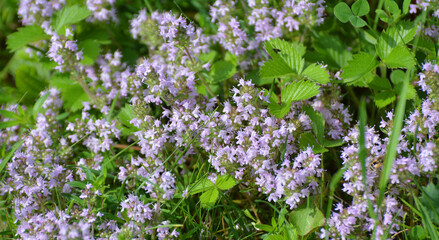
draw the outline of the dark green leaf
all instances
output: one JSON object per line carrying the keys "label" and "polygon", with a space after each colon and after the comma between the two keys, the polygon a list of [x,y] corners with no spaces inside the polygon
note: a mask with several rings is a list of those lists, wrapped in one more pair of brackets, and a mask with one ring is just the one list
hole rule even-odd
{"label": "dark green leaf", "polygon": [[311,133],[309,132],[305,132],[300,135],[299,143],[300,147],[302,150],[306,150],[309,146],[310,147],[312,148],[314,153],[317,154],[327,152],[328,150],[320,145],[317,141],[315,136]]}
{"label": "dark green leaf", "polygon": [[90,65],[94,64],[100,52],[100,44],[97,40],[93,39],[87,39],[78,43],[78,49],[83,51],[83,58],[80,63],[84,65]]}
{"label": "dark green leaf", "polygon": [[38,71],[35,66],[27,65],[22,65],[17,68],[16,72],[15,81],[17,87],[22,93],[26,93],[26,94],[29,98],[33,99],[37,98],[39,93],[47,86],[47,84],[38,73]]}
{"label": "dark green leaf", "polygon": [[213,79],[213,83],[218,83],[230,78],[236,73],[236,64],[235,66],[232,62],[224,61],[218,61],[213,64],[211,68],[210,75]]}
{"label": "dark green leaf", "polygon": [[22,141],[17,142],[12,146],[10,150],[2,160],[0,163],[0,173],[4,169],[6,165],[13,156],[16,150],[23,144],[24,140],[20,140]]}
{"label": "dark green leaf", "polygon": [[387,78],[385,78],[375,77],[372,81],[368,83],[368,85],[371,89],[378,90],[391,90],[392,88],[392,86]]}

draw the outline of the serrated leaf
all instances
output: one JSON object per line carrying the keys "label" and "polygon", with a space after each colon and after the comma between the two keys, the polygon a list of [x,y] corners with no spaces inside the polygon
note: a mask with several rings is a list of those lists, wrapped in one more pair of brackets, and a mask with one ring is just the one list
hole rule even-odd
{"label": "serrated leaf", "polygon": [[368,54],[369,53],[362,52],[361,53],[354,55],[352,60],[348,62],[346,66],[342,68],[343,73],[341,75],[342,78],[345,83],[351,83],[355,81],[357,81],[364,80],[367,74],[371,73],[371,71],[375,69],[378,64],[378,62],[375,58],[375,57]]}
{"label": "serrated leaf", "polygon": [[194,194],[207,191],[215,188],[215,186],[213,183],[213,182],[206,178],[198,180],[196,183],[195,183],[190,186],[189,188],[190,194]]}
{"label": "serrated leaf", "polygon": [[304,76],[308,78],[310,80],[317,82],[321,84],[325,84],[329,82],[329,75],[328,71],[324,68],[321,67],[321,65],[314,64],[310,64],[302,73],[302,76]]}
{"label": "serrated leaf", "polygon": [[395,98],[395,93],[392,91],[382,91],[384,92],[379,92],[375,94],[374,99],[374,101],[376,105],[378,108],[382,108],[390,104],[395,101],[396,97]]}
{"label": "serrated leaf", "polygon": [[266,238],[266,240],[285,240],[284,236],[276,234],[275,235],[271,235]]}
{"label": "serrated leaf", "polygon": [[17,50],[22,47],[26,46],[28,44],[36,41],[50,39],[50,36],[45,33],[43,29],[40,26],[34,25],[18,28],[18,31],[13,33],[8,36],[7,41],[7,48],[12,52],[16,51]]}
{"label": "serrated leaf", "polygon": [[69,25],[74,24],[86,18],[91,15],[91,13],[87,8],[86,6],[72,5],[74,6],[65,6],[61,11],[58,16],[56,20],[56,25],[55,30],[58,32],[65,26]]}
{"label": "serrated leaf", "polygon": [[236,182],[234,178],[229,174],[225,175],[221,175],[217,177],[216,184],[217,187],[222,190],[227,190],[231,188],[236,185]]}
{"label": "serrated leaf", "polygon": [[213,188],[203,193],[200,197],[201,206],[205,208],[209,208],[214,206],[215,203],[218,198],[219,192],[216,188]]}
{"label": "serrated leaf", "polygon": [[341,22],[346,23],[349,21],[349,17],[353,15],[352,11],[351,10],[348,5],[344,2],[341,2],[337,4],[334,9],[334,15],[337,16],[335,17],[341,21]]}
{"label": "serrated leaf", "polygon": [[39,92],[41,92],[47,85],[47,84],[38,73],[38,71],[35,66],[27,65],[22,65],[17,68],[15,76],[15,81],[16,85],[20,92],[25,93],[27,93],[28,98],[34,99],[38,97]]}
{"label": "serrated leaf", "polygon": [[410,45],[415,46],[419,49],[420,49],[426,52],[432,56],[436,56],[436,50],[434,42],[428,37],[421,35],[420,35],[416,38],[418,39],[417,42],[413,40],[409,43]]}
{"label": "serrated leaf", "polygon": [[385,63],[388,68],[404,68],[409,69],[414,67],[416,63],[414,57],[411,53],[409,49],[404,45],[398,45],[392,50],[388,56],[383,59],[383,63]]}
{"label": "serrated leaf", "polygon": [[269,109],[270,113],[274,115],[277,119],[281,119],[282,118],[290,111],[291,107],[291,102],[290,104],[286,104],[280,105],[275,102],[269,104]]}
{"label": "serrated leaf", "polygon": [[315,134],[313,134],[309,132],[305,132],[300,135],[299,142],[300,149],[305,150],[309,147],[311,147],[312,148],[314,153],[317,154],[323,153],[328,151],[326,148],[321,146],[317,141],[314,135]]}
{"label": "serrated leaf", "polygon": [[282,90],[281,97],[281,102],[286,104],[290,104],[293,102],[304,100],[308,99],[315,96],[320,93],[318,85],[312,82],[301,80],[303,81],[295,82],[295,81],[288,85]]}
{"label": "serrated leaf", "polygon": [[296,227],[297,235],[304,236],[319,228],[325,224],[325,218],[323,214],[315,205],[311,200],[310,206],[307,206],[307,203],[305,203],[295,210],[290,214],[290,222]]}
{"label": "serrated leaf", "polygon": [[235,66],[232,62],[226,61],[218,61],[213,64],[211,68],[210,75],[213,79],[213,83],[218,83],[230,78],[236,73],[236,64]]}
{"label": "serrated leaf", "polygon": [[368,0],[357,0],[352,6],[352,10],[353,14],[360,17],[361,16],[363,16],[369,13],[370,9],[370,7],[367,1]]}
{"label": "serrated leaf", "polygon": [[378,90],[391,90],[392,88],[392,87],[388,79],[386,78],[375,77],[372,81],[368,83],[368,85],[371,89]]}
{"label": "serrated leaf", "polygon": [[410,6],[411,0],[404,0],[403,3],[403,8],[402,6],[403,14],[407,14],[409,12],[409,8]]}
{"label": "serrated leaf", "polygon": [[349,19],[350,23],[356,28],[360,28],[366,26],[367,24],[364,20],[357,16],[350,16]]}
{"label": "serrated leaf", "polygon": [[385,11],[381,9],[377,9],[376,8],[375,13],[378,17],[381,20],[386,23],[390,22],[389,21],[389,17]]}
{"label": "serrated leaf", "polygon": [[376,48],[378,56],[382,59],[386,58],[392,51],[396,46],[405,44],[411,41],[414,37],[416,33],[416,27],[410,22],[403,22],[394,27],[389,27],[386,31],[382,32],[377,42]]}
{"label": "serrated leaf", "polygon": [[303,71],[304,61],[298,52],[297,52],[292,44],[283,40],[279,39],[273,39],[265,43],[265,49],[273,59],[265,62],[260,71],[260,75],[262,78],[275,77],[279,77],[287,75],[299,74]]}
{"label": "serrated leaf", "polygon": [[346,65],[348,61],[352,59],[352,55],[347,49],[343,43],[338,36],[328,35],[324,35],[319,37],[316,45],[316,49],[319,53],[316,61],[321,61],[322,57],[322,54],[327,56],[330,61],[325,61],[328,65],[335,64],[334,68],[340,68]]}

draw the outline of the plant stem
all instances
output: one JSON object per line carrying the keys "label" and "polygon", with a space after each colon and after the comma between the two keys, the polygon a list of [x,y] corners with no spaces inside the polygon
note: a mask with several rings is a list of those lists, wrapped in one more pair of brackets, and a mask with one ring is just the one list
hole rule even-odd
{"label": "plant stem", "polygon": [[[202,76],[199,72],[196,73],[197,75],[200,79],[202,83],[205,87],[208,93],[213,97],[215,97],[215,95],[208,85],[204,78]],[[187,55],[191,61],[194,65],[196,64],[190,53],[186,47],[184,47],[184,49]]]}

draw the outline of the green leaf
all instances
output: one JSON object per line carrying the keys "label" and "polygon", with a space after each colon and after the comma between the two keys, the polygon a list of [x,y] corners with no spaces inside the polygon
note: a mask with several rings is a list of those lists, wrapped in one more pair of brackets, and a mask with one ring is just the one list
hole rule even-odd
{"label": "green leaf", "polygon": [[351,83],[355,81],[361,81],[361,80],[365,81],[370,78],[370,74],[378,65],[378,61],[372,56],[365,52],[361,52],[361,53],[354,55],[352,60],[348,62],[346,66],[342,68],[343,73],[340,75],[345,83]]}
{"label": "green leaf", "polygon": [[411,0],[404,0],[403,3],[403,9],[402,7],[403,11],[403,14],[407,14],[409,12],[409,8],[410,6]]}
{"label": "green leaf", "polygon": [[423,193],[421,197],[419,199],[422,204],[426,209],[430,218],[435,224],[439,224],[439,185],[435,186],[433,183],[429,183],[426,187],[423,187]]}
{"label": "green leaf", "polygon": [[281,97],[281,102],[289,105],[293,102],[304,100],[308,99],[315,96],[320,93],[318,85],[312,82],[301,80],[303,81],[295,82],[295,81],[288,85],[282,90]]}
{"label": "green leaf", "polygon": [[368,85],[371,89],[378,90],[391,90],[392,88],[392,86],[387,78],[385,78],[375,77],[372,81],[368,83]]}
{"label": "green leaf", "polygon": [[403,45],[411,41],[414,37],[416,33],[416,27],[410,22],[402,22],[395,27],[391,27],[382,33],[377,42],[376,48],[378,56],[382,59],[386,58],[392,51],[395,47],[399,45]]}
{"label": "green leaf", "polygon": [[84,65],[93,65],[99,55],[100,51],[100,44],[97,40],[93,39],[87,39],[78,43],[78,49],[83,51],[83,58],[80,63]]}
{"label": "green leaf", "polygon": [[[319,53],[317,59],[321,59],[323,53],[329,58],[328,65],[335,64],[334,69],[338,69],[346,65],[348,61],[352,59],[352,55],[347,49],[343,43],[338,36],[328,35],[324,35],[319,37],[316,45],[316,49]],[[315,61],[321,61],[317,60]]]}
{"label": "green leaf", "polygon": [[88,10],[86,6],[72,5],[74,6],[65,6],[61,11],[58,16],[56,20],[55,30],[58,32],[65,26],[69,25],[74,24],[86,18],[91,15],[91,12]]}
{"label": "green leaf", "polygon": [[308,78],[310,80],[317,82],[321,84],[325,84],[329,82],[329,74],[327,70],[320,65],[315,64],[311,64],[302,72],[302,76],[304,76]]}
{"label": "green leaf", "polygon": [[16,150],[23,144],[24,140],[22,140],[20,141],[15,143],[11,148],[11,149],[2,160],[0,163],[0,173],[4,169],[6,165],[13,156]]}
{"label": "green leaf", "polygon": [[38,71],[35,66],[27,65],[22,65],[17,68],[15,77],[15,81],[16,85],[20,92],[25,93],[26,93],[29,98],[33,99],[37,98],[39,93],[47,86],[47,83],[39,76]]}
{"label": "green leaf", "polygon": [[394,92],[392,91],[382,91],[384,92],[379,92],[375,94],[374,99],[374,101],[376,105],[378,108],[382,108],[390,104],[395,101],[396,97]]}
{"label": "green leaf", "polygon": [[65,107],[72,111],[76,111],[83,108],[83,104],[81,103],[90,101],[89,97],[78,82],[74,81],[69,78],[65,76],[56,76],[51,79],[50,85],[57,88],[61,91],[62,99],[63,97]]}
{"label": "green leaf", "polygon": [[127,126],[131,128],[136,128],[132,123],[131,125],[130,121],[135,118],[133,107],[132,105],[126,104],[120,111],[118,115],[117,114],[117,119],[119,119],[123,125]]}
{"label": "green leaf", "polygon": [[33,114],[34,119],[36,119],[38,115],[38,113],[45,113],[46,109],[43,109],[42,106],[50,94],[50,92],[47,92],[37,100],[33,108],[32,114]]}
{"label": "green leaf", "polygon": [[0,110],[0,115],[6,118],[11,119],[17,120],[21,119],[21,116],[15,113],[15,112],[4,110]]}
{"label": "green leaf", "polygon": [[214,206],[217,199],[218,199],[219,191],[215,188],[213,188],[203,193],[200,197],[201,206],[205,208],[210,208]]}
{"label": "green leaf", "polygon": [[[402,89],[404,80],[405,78],[405,72],[404,72],[401,70],[395,70],[391,72],[390,78],[391,80],[394,85],[394,89],[397,95],[398,94],[400,97]],[[413,85],[408,85],[407,93],[406,97],[408,98],[406,99],[412,99],[416,97],[417,95],[416,89],[415,89]]]}
{"label": "green leaf", "polygon": [[353,14],[360,17],[361,16],[363,16],[369,13],[370,9],[370,7],[367,0],[357,0],[352,6],[352,10]]}
{"label": "green leaf", "polygon": [[287,104],[285,104],[281,105],[276,103],[277,102],[273,102],[269,104],[269,109],[270,113],[274,115],[277,119],[281,119],[282,118],[290,111],[291,107],[291,103]]}
{"label": "green leaf", "polygon": [[276,234],[275,235],[271,235],[266,238],[266,240],[285,240],[284,236]]}
{"label": "green leaf", "polygon": [[389,21],[389,17],[385,11],[381,9],[376,9],[375,11],[376,15],[380,18],[379,19],[386,23],[390,22]]}
{"label": "green leaf", "polygon": [[236,182],[234,178],[229,174],[225,175],[221,175],[217,177],[216,184],[217,187],[222,190],[227,190],[231,188],[236,185]]}
{"label": "green leaf", "polygon": [[409,239],[416,240],[426,240],[427,238],[427,234],[423,227],[421,226],[417,225],[413,227],[410,230],[408,235]]}
{"label": "green leaf", "polygon": [[417,42],[413,40],[409,43],[410,45],[415,46],[419,49],[420,49],[426,52],[432,56],[436,56],[436,50],[434,42],[428,37],[421,35],[420,35],[416,38],[418,39]]}
{"label": "green leaf", "polygon": [[350,23],[356,28],[360,28],[366,26],[367,24],[364,20],[357,16],[350,16],[349,19]]}
{"label": "green leaf", "polygon": [[270,232],[274,231],[274,228],[272,226],[264,224],[255,224],[255,227],[266,232]]}
{"label": "green leaf", "polygon": [[320,144],[323,142],[324,131],[325,125],[325,120],[322,115],[322,114],[318,112],[312,108],[308,106],[303,108],[304,112],[308,115],[311,121],[311,127],[317,139]]}
{"label": "green leaf", "polygon": [[324,225],[325,223],[325,218],[323,214],[315,205],[312,200],[309,207],[306,202],[290,214],[290,222],[296,227],[297,235],[304,236],[310,233],[316,229]]}
{"label": "green leaf", "polygon": [[346,23],[349,21],[350,16],[354,15],[348,5],[344,2],[341,2],[337,4],[334,9],[334,14],[341,22]]}
{"label": "green leaf", "polygon": [[307,132],[300,134],[299,145],[302,150],[306,150],[309,146],[310,147],[312,148],[314,153],[317,154],[327,152],[328,150],[320,145],[316,140],[315,136],[312,133],[308,132]]}
{"label": "green leaf", "polygon": [[383,63],[385,63],[388,68],[404,68],[409,69],[414,67],[416,63],[414,57],[411,53],[409,49],[404,45],[398,45],[392,50],[388,56],[383,59]]}
{"label": "green leaf", "polygon": [[300,55],[292,44],[286,41],[279,39],[273,39],[265,43],[265,49],[273,59],[266,62],[261,68],[260,75],[262,78],[275,77],[279,77],[287,75],[299,74],[303,71],[304,61]]}
{"label": "green leaf", "polygon": [[210,75],[213,79],[213,83],[218,83],[230,78],[236,73],[236,65],[231,62],[227,61],[218,61],[213,64],[211,68]]}
{"label": "green leaf", "polygon": [[337,147],[342,145],[343,143],[343,139],[333,140],[323,139],[323,141],[322,146],[327,147]]}
{"label": "green leaf", "polygon": [[45,33],[43,29],[40,26],[34,25],[18,28],[18,31],[13,33],[8,36],[7,41],[7,48],[12,52],[16,51],[17,50],[22,47],[26,46],[28,44],[36,41],[50,39],[50,36]]}
{"label": "green leaf", "polygon": [[396,15],[393,17],[398,17],[400,14],[400,10],[397,3],[392,0],[386,0],[384,4],[384,8],[389,12],[394,15]]}
{"label": "green leaf", "polygon": [[206,178],[202,179],[200,179],[200,180],[193,184],[189,187],[189,192],[190,194],[194,194],[207,191],[215,188],[215,186],[213,183],[213,182]]}
{"label": "green leaf", "polygon": [[0,129],[3,129],[19,125],[22,122],[20,121],[3,121],[5,122],[0,122]]}
{"label": "green leaf", "polygon": [[76,181],[72,181],[67,183],[72,187],[78,188],[80,189],[84,189],[86,188],[86,184],[84,182]]}

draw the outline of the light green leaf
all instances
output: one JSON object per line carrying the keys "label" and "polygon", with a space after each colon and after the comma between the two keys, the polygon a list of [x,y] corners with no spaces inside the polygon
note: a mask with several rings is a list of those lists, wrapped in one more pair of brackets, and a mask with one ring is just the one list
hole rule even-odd
{"label": "light green leaf", "polygon": [[352,10],[353,14],[360,17],[361,16],[363,16],[369,13],[370,9],[370,7],[367,1],[368,0],[357,0],[352,6]]}
{"label": "light green leaf", "polygon": [[215,186],[213,183],[213,182],[206,178],[198,180],[196,183],[195,183],[190,186],[189,188],[190,194],[194,194],[207,191],[215,188]]}
{"label": "light green leaf", "polygon": [[404,45],[398,45],[391,51],[389,55],[383,59],[383,61],[389,69],[390,68],[404,68],[409,69],[414,67],[416,63],[414,57],[411,53],[409,49]]}
{"label": "light green leaf", "polygon": [[264,224],[256,224],[255,227],[266,232],[271,232],[275,229],[272,226]]}
{"label": "light green leaf", "polygon": [[414,37],[416,33],[416,27],[410,22],[402,22],[395,27],[391,27],[382,33],[378,40],[376,47],[378,56],[382,59],[386,58],[392,51],[395,47],[399,45],[403,45],[411,41]]}
{"label": "light green leaf", "polygon": [[287,75],[299,74],[303,71],[304,61],[300,55],[296,50],[292,44],[286,41],[279,39],[273,39],[265,43],[265,49],[273,59],[266,62],[261,68],[260,75],[262,78],[273,77],[279,77]]}
{"label": "light green leaf", "polygon": [[302,80],[302,81],[297,82],[295,81],[288,85],[282,90],[281,97],[281,102],[283,103],[290,104],[293,102],[304,100],[308,99],[315,96],[320,93],[319,89],[319,86],[316,84],[312,82]]}
{"label": "light green leaf", "polygon": [[205,208],[209,208],[214,206],[217,199],[218,199],[219,191],[215,188],[213,188],[203,193],[200,197],[201,206]]}
{"label": "light green leaf", "polygon": [[274,115],[277,119],[281,119],[282,118],[289,112],[291,107],[291,103],[289,104],[285,104],[281,105],[276,103],[277,102],[273,102],[269,104],[269,109],[270,113]]}
{"label": "light green leaf", "polygon": [[341,2],[337,4],[334,9],[334,14],[341,22],[346,23],[349,21],[349,17],[353,14],[351,10],[348,5],[344,2]]}
{"label": "light green leaf", "polygon": [[324,131],[325,127],[325,120],[322,115],[322,114],[318,112],[312,108],[308,106],[303,108],[304,112],[308,115],[311,121],[311,127],[317,139],[320,144],[323,142]]}
{"label": "light green leaf", "polygon": [[350,23],[356,28],[360,28],[366,26],[367,24],[364,20],[357,16],[350,16],[349,19]]}
{"label": "light green leaf", "polygon": [[374,99],[374,101],[376,105],[378,108],[382,108],[390,104],[395,101],[396,97],[395,98],[395,93],[392,91],[383,91],[375,94]]}
{"label": "light green leaf", "polygon": [[346,66],[342,68],[343,73],[341,75],[345,83],[351,83],[355,81],[357,82],[363,80],[366,82],[370,76],[366,76],[373,70],[378,66],[378,61],[372,56],[365,52],[361,52],[361,53],[354,55],[352,60],[348,62]]}
{"label": "light green leaf", "polygon": [[302,205],[290,214],[290,222],[296,227],[297,235],[304,236],[310,233],[316,229],[324,225],[325,223],[325,218],[323,214],[315,205],[312,200],[309,207],[306,203]]}
{"label": "light green leaf", "polygon": [[329,74],[327,70],[320,65],[315,64],[311,64],[302,72],[302,76],[304,76],[308,78],[310,80],[317,82],[321,84],[325,84],[329,82]]}
{"label": "light green leaf", "polygon": [[217,187],[222,190],[227,190],[231,188],[236,185],[236,182],[234,178],[229,174],[225,175],[221,175],[217,177],[216,184]]}
{"label": "light green leaf", "polygon": [[235,66],[232,62],[224,61],[218,61],[213,64],[211,68],[210,75],[213,79],[213,83],[218,83],[230,78],[236,73],[236,64]]}
{"label": "light green leaf", "polygon": [[10,150],[2,160],[0,163],[0,173],[4,169],[9,161],[13,156],[15,152],[19,147],[23,144],[24,140],[20,140],[22,141],[17,142],[12,146]]}
{"label": "light green leaf", "polygon": [[271,235],[266,238],[266,240],[285,240],[284,236],[276,234],[275,235]]}
{"label": "light green leaf", "polygon": [[86,18],[91,15],[91,13],[87,8],[86,6],[72,5],[74,6],[65,6],[61,11],[58,16],[56,20],[56,25],[55,29],[58,33],[64,27],[69,25],[74,24]]}
{"label": "light green leaf", "polygon": [[50,92],[47,92],[37,100],[33,108],[32,114],[33,114],[34,119],[36,119],[38,115],[38,113],[43,113],[47,110],[45,109],[43,109],[42,106],[50,94]]}
{"label": "light green leaf", "polygon": [[6,110],[4,110],[0,109],[0,116],[2,116],[6,118],[11,119],[18,120],[22,118],[22,117],[14,112]]}
{"label": "light green leaf", "polygon": [[14,121],[6,121],[0,122],[0,129],[4,129],[15,126],[19,125],[22,122],[20,121],[12,120]]}
{"label": "light green leaf", "polygon": [[396,16],[393,17],[398,17],[400,14],[400,10],[397,3],[392,0],[386,0],[384,4],[384,8],[389,12]]}
{"label": "light green leaf", "polygon": [[404,0],[403,3],[403,9],[402,7],[403,11],[403,14],[407,14],[409,12],[409,8],[410,6],[411,0]]}
{"label": "light green leaf", "polygon": [[7,41],[7,47],[12,53],[20,48],[25,46],[30,43],[41,40],[50,39],[50,36],[45,33],[43,29],[40,26],[34,25],[18,28],[18,31],[13,33],[8,36]]}

